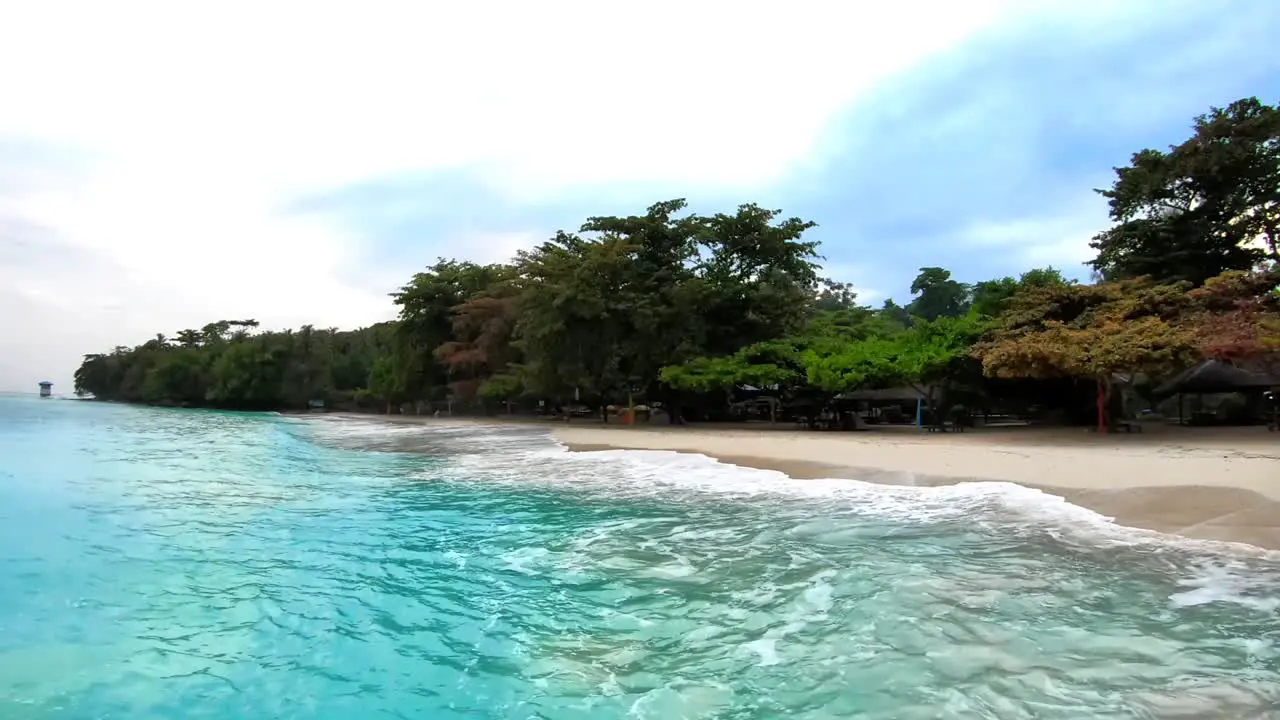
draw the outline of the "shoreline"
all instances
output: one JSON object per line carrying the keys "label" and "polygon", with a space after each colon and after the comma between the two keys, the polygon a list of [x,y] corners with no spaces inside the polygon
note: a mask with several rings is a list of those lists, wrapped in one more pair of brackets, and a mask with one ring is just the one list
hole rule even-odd
{"label": "shoreline", "polygon": [[700,454],[731,465],[779,472],[798,481],[823,478],[851,479],[883,484],[928,487],[978,481],[1007,482],[1039,490],[1105,516],[1116,525],[1201,540],[1242,544],[1280,552],[1280,436],[1260,428],[1192,428],[1148,427],[1141,434],[1100,436],[1079,428],[991,428],[961,433],[935,434],[894,427],[861,432],[814,432],[778,425],[622,426],[585,420],[568,423],[519,417],[472,418],[333,413],[327,416],[380,422],[438,425],[506,425],[544,428],[569,451],[642,450]]}
{"label": "shoreline", "polygon": [[1004,481],[1040,490],[1109,518],[1118,525],[1203,540],[1246,544],[1268,550],[1280,550],[1280,438],[1270,435],[1274,442],[1243,442],[1151,443],[1117,436],[1114,442],[1074,442],[1052,431],[1025,438],[993,432],[938,435],[875,433],[769,433],[753,430],[664,429],[552,426],[552,435],[573,453],[612,449],[669,451],[700,454],[728,464],[780,472],[794,479],[839,478],[886,484],[928,487],[974,481]]}

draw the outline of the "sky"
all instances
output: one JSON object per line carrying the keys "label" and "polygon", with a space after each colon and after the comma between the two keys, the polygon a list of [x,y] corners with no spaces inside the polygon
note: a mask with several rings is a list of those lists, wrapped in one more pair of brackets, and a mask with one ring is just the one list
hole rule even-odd
{"label": "sky", "polygon": [[0,0],[0,381],[0,390],[31,390],[45,378],[67,393],[81,356],[224,318],[256,318],[266,327],[357,327],[392,318],[396,311],[387,294],[439,256],[497,262],[593,215],[639,213],[655,201],[681,197],[707,215],[751,201],[814,221],[827,275],[855,285],[863,302],[909,301],[911,280],[921,266],[943,266],[967,283],[1050,265],[1087,279],[1088,239],[1108,224],[1105,200],[1094,193],[1134,151],[1183,141],[1196,115],[1244,96],[1280,100],[1280,4],[1258,0],[988,0],[874,3],[657,0],[641,3],[483,1],[200,3]]}

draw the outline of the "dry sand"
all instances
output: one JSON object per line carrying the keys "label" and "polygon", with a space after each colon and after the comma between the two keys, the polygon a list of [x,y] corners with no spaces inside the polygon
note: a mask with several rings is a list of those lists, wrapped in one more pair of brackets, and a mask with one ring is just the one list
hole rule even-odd
{"label": "dry sand", "polygon": [[780,471],[794,478],[839,477],[909,485],[934,485],[976,480],[1002,480],[1039,488],[1114,519],[1119,524],[1203,539],[1244,543],[1280,550],[1280,435],[1260,428],[1202,429],[1151,427],[1141,434],[1100,436],[1083,430],[991,429],[964,433],[933,434],[889,428],[857,432],[819,432],[761,426],[757,429],[659,426],[613,427],[555,423],[554,435],[572,450],[637,449],[701,453],[732,464]]}

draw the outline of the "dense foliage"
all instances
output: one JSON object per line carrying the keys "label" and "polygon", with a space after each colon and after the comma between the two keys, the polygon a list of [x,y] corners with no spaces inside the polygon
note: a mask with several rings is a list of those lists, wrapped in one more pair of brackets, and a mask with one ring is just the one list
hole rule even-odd
{"label": "dense foliage", "polygon": [[664,403],[677,416],[682,406],[721,402],[742,385],[765,389],[782,398],[888,386],[913,386],[933,404],[952,387],[982,388],[985,378],[1073,378],[1109,384],[1116,373],[1166,375],[1204,357],[1263,362],[1280,352],[1280,272],[1276,269],[1280,219],[1280,112],[1251,98],[1196,118],[1193,138],[1167,151],[1138,152],[1106,191],[1115,224],[1095,237],[1097,284],[1076,284],[1051,267],[969,284],[940,267],[920,268],[906,306],[886,300],[879,309],[859,305],[850,287],[822,276],[817,244],[805,238],[815,223],[750,204],[710,216],[691,213],[682,199],[659,202],[638,215],[588,218],[576,232],[563,232],[500,265],[442,260],[412,276],[392,297],[400,312],[397,321],[355,331],[315,330],[259,332],[255,321],[223,321],[86,358],[76,375],[76,391],[108,400],[237,408],[301,408],[315,400],[354,407],[491,410],[502,404],[553,407],[575,401],[596,408],[636,400]]}
{"label": "dense foliage", "polygon": [[181,330],[173,339],[160,335],[134,348],[117,347],[111,353],[87,355],[75,375],[76,393],[91,394],[100,399],[150,403],[254,409],[301,408],[314,398],[354,398],[363,397],[374,365],[393,350],[393,324],[388,323],[357,331],[319,330],[307,325],[297,331],[253,332],[259,324],[255,320],[217,321],[200,329]]}

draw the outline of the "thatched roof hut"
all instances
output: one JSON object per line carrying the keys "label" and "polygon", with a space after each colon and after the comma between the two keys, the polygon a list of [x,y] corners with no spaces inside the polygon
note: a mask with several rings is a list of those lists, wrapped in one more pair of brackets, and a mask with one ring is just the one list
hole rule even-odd
{"label": "thatched roof hut", "polygon": [[1156,398],[1163,398],[1175,395],[1230,393],[1263,390],[1278,384],[1276,380],[1235,366],[1221,361],[1211,359],[1186,370],[1158,387],[1153,394]]}

